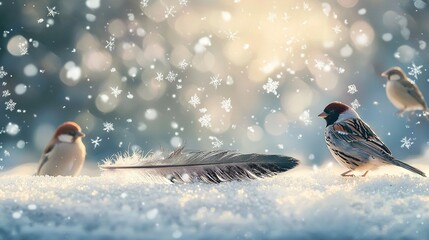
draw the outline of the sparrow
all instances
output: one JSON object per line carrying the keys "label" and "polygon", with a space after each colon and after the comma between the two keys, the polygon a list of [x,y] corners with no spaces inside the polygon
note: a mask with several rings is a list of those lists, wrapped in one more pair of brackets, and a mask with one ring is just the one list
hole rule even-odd
{"label": "sparrow", "polygon": [[57,128],[53,136],[48,144],[45,148],[40,160],[37,171],[35,175],[66,176],[75,176],[79,174],[85,161],[86,149],[81,139],[86,135],[81,131],[81,127],[75,122],[65,122]]}
{"label": "sparrow", "polygon": [[407,77],[403,70],[399,67],[392,67],[381,74],[381,76],[387,78],[386,91],[387,96],[391,103],[399,110],[397,114],[401,116],[405,112],[410,112],[411,116],[417,109],[423,111],[423,115],[429,120],[429,110],[422,94],[420,90],[416,84],[411,80]]}
{"label": "sparrow", "polygon": [[340,176],[349,177],[354,175],[349,173],[355,170],[360,171],[366,171],[361,177],[365,177],[369,170],[373,170],[383,165],[395,165],[406,169],[422,176],[426,177],[425,173],[420,170],[409,165],[393,157],[391,152],[385,144],[380,139],[367,123],[363,121],[355,110],[347,105],[340,102],[333,102],[328,105],[325,108],[318,116],[325,119],[326,123],[325,134],[325,140],[328,148],[333,157],[343,166],[349,169]]}

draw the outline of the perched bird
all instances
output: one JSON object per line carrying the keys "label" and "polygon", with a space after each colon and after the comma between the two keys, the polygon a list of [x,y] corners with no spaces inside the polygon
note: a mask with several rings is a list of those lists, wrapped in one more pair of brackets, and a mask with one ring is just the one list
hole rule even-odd
{"label": "perched bird", "polygon": [[423,111],[423,115],[429,120],[429,110],[422,94],[420,90],[416,84],[407,77],[403,70],[399,67],[392,67],[380,75],[387,78],[386,91],[387,96],[391,103],[399,110],[397,114],[401,116],[405,112],[410,112],[411,116],[417,109]]}
{"label": "perched bird", "polygon": [[317,116],[324,118],[327,124],[325,130],[325,139],[328,149],[336,160],[342,165],[351,170],[349,170],[341,174],[343,176],[355,176],[349,173],[355,170],[362,171],[367,171],[361,176],[365,177],[369,170],[373,170],[382,165],[395,165],[401,167],[425,177],[427,176],[422,171],[407,164],[393,157],[391,152],[388,148],[371,129],[359,116],[355,110],[348,106],[340,102],[332,102]]}
{"label": "perched bird", "polygon": [[86,136],[81,130],[81,128],[76,122],[65,122],[57,128],[53,136],[48,144],[45,148],[40,160],[36,175],[65,176],[75,176],[79,174],[83,166],[85,160],[86,150],[85,146],[82,142],[81,138]]}
{"label": "perched bird", "polygon": [[115,159],[108,159],[99,167],[107,174],[117,173],[122,174],[126,172],[128,176],[150,182],[173,183],[191,183],[195,182],[212,183],[219,183],[223,182],[256,179],[268,177],[287,171],[297,166],[299,161],[291,157],[276,155],[250,154],[243,154],[232,151],[208,151],[184,152],[182,147],[169,154],[165,154],[160,151],[144,156],[140,153],[120,155],[115,156]]}

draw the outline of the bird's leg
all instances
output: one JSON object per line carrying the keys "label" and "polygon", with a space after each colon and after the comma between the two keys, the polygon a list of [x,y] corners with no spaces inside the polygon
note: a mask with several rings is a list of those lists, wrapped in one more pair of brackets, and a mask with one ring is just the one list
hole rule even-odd
{"label": "bird's leg", "polygon": [[341,176],[346,177],[354,177],[354,175],[352,174],[347,174],[353,171],[351,170],[349,170],[341,174]]}
{"label": "bird's leg", "polygon": [[360,177],[365,177],[369,171],[367,171]]}

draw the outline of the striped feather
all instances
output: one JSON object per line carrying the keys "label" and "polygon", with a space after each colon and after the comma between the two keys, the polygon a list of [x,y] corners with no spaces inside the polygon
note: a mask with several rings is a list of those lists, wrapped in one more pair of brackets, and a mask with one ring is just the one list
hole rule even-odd
{"label": "striped feather", "polygon": [[116,156],[116,160],[107,160],[99,167],[106,173],[126,173],[135,172],[143,179],[153,182],[190,183],[193,182],[218,183],[232,181],[238,181],[270,177],[289,170],[297,166],[299,161],[291,157],[276,155],[248,154],[243,154],[232,151],[208,151],[184,152],[182,147],[165,157],[162,157],[162,153],[158,152],[144,156],[138,153],[128,156]]}

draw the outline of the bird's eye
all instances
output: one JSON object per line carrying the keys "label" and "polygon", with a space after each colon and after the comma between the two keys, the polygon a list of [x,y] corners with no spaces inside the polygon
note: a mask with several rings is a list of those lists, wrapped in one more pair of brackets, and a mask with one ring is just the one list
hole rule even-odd
{"label": "bird's eye", "polygon": [[67,133],[69,134],[67,135],[75,136],[77,134],[75,133],[77,132],[71,131]]}

